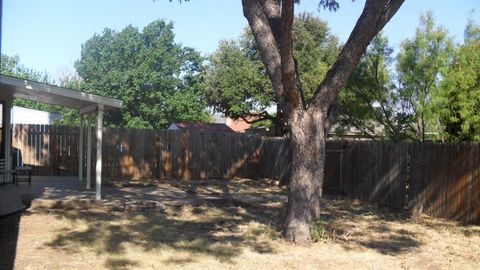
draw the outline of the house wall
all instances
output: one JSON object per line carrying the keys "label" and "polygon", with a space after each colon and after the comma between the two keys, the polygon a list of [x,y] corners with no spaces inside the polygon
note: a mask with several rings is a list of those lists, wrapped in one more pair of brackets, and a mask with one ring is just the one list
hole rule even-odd
{"label": "house wall", "polygon": [[50,125],[54,124],[54,121],[63,119],[63,116],[61,114],[48,112],[44,111],[14,106],[13,109],[13,115],[12,124],[31,124]]}
{"label": "house wall", "polygon": [[241,119],[235,120],[231,118],[226,118],[225,124],[235,131],[236,132],[244,133],[245,131],[251,127],[251,124],[248,123]]}

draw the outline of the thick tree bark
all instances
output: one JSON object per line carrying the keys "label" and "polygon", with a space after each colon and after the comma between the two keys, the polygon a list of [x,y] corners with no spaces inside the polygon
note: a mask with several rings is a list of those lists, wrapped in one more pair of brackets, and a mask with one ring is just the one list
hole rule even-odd
{"label": "thick tree bark", "polygon": [[312,220],[320,218],[320,202],[322,195],[322,189],[324,172],[325,156],[326,133],[323,127],[325,123],[325,116],[318,110],[313,112],[309,111],[305,112],[298,118],[296,122],[290,124],[292,130],[291,134],[292,146],[292,173],[289,187],[287,215],[284,226],[284,235],[286,239],[298,243],[307,243],[311,241],[309,226]]}
{"label": "thick tree bark", "polygon": [[[284,234],[287,239],[299,243],[305,243],[311,241],[310,228],[311,221],[320,217],[320,204],[324,173],[326,136],[335,118],[336,100],[341,89],[355,68],[360,58],[373,38],[399,9],[404,0],[367,0],[363,11],[342,51],[322,82],[318,87],[311,105],[307,106],[302,98],[298,74],[295,74],[295,64],[292,48],[292,31],[294,0],[242,0],[244,14],[248,21],[275,92],[279,110],[288,121],[291,134],[293,155],[292,164],[292,174],[289,187],[288,208],[285,224]],[[281,15],[279,23],[279,12]]]}

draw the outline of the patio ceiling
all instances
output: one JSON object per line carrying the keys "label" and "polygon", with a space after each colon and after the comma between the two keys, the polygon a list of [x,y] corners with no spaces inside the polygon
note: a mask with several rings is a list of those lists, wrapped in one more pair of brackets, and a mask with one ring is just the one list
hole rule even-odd
{"label": "patio ceiling", "polygon": [[116,99],[100,96],[66,88],[55,86],[28,80],[12,77],[0,74],[0,91],[8,91],[15,97],[23,98],[47,103],[81,110],[91,108],[93,111],[97,105],[103,106],[104,111],[123,107],[122,106],[122,101]]}

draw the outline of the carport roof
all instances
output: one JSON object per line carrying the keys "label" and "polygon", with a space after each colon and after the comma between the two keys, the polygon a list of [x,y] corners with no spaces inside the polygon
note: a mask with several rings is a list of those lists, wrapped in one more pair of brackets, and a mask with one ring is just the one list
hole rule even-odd
{"label": "carport roof", "polygon": [[99,105],[102,105],[104,110],[109,110],[123,107],[122,106],[122,101],[115,99],[91,94],[84,92],[56,86],[33,81],[4,75],[0,74],[0,91],[8,91],[15,97],[23,98],[71,108],[78,109],[83,109]]}

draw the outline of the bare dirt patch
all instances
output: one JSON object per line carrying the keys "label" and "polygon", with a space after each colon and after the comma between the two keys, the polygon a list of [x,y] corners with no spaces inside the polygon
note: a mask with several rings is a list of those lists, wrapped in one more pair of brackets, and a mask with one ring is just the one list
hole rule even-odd
{"label": "bare dirt patch", "polygon": [[323,217],[314,225],[317,242],[307,247],[296,246],[283,241],[278,226],[285,212],[285,191],[265,181],[257,182],[245,179],[212,181],[211,185],[201,182],[194,183],[178,182],[173,185],[186,190],[195,188],[195,195],[202,196],[221,195],[218,200],[206,200],[200,203],[177,206],[168,206],[165,213],[152,214],[111,211],[105,208],[89,209],[54,209],[28,212],[0,219],[0,231],[18,231],[17,240],[11,238],[8,246],[4,243],[5,235],[1,233],[0,251],[4,251],[15,246],[14,259],[15,269],[458,269],[480,269],[480,226],[466,226],[453,222],[425,217],[413,222],[408,216],[357,201],[331,197],[323,199]]}

